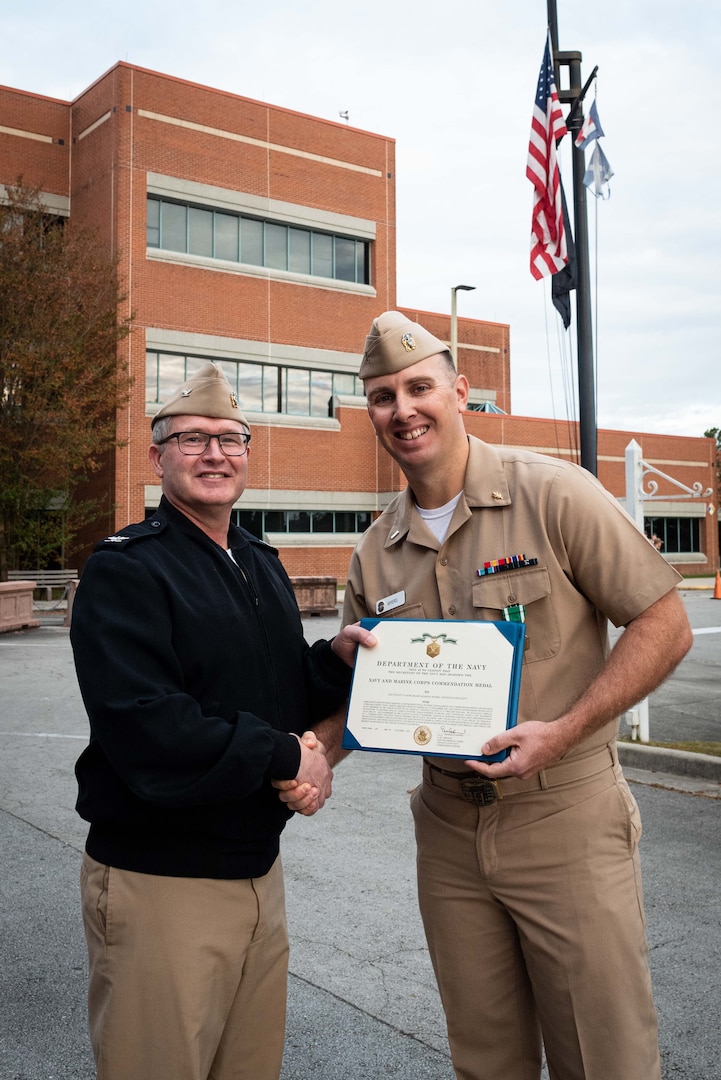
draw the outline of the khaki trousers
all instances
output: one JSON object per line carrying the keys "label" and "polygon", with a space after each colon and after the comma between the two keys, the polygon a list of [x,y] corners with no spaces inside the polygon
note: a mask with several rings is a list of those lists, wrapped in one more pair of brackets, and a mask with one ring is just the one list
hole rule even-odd
{"label": "khaki trousers", "polygon": [[89,1025],[99,1080],[277,1080],[281,1068],[285,1023],[288,947],[282,870],[279,858],[269,873],[260,879],[218,880],[154,876],[103,866],[85,854],[81,872],[81,898],[89,957]]}
{"label": "khaki trousers", "polygon": [[660,1080],[656,1012],[652,1001],[637,843],[641,831],[639,811],[617,763],[588,778],[556,787],[509,795],[488,806],[477,806],[433,784],[433,771],[426,768],[424,782],[413,794],[412,805],[416,825],[420,909],[445,1012],[453,1062],[458,1080],[539,1080],[543,1043],[552,1080]]}

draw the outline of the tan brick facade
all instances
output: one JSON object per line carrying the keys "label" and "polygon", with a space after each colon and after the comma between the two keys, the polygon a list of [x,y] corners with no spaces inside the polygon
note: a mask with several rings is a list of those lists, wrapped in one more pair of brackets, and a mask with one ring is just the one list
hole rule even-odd
{"label": "tan brick facade", "polygon": [[[286,355],[288,366],[352,371],[373,317],[396,306],[395,150],[394,140],[119,63],[70,104],[0,87],[0,184],[13,184],[19,176],[42,189],[50,204],[99,230],[117,257],[135,330],[122,346],[135,379],[128,408],[118,416],[118,434],[123,443],[103,478],[109,498],[108,530],[143,517],[146,506],[157,503],[156,479],[146,460],[151,406],[145,404],[146,349],[155,341],[168,341],[167,352],[225,359]],[[241,508],[378,511],[404,481],[397,467],[377,445],[361,399],[335,398],[334,416],[316,423],[309,417],[253,416],[249,487]],[[246,204],[278,220],[340,222],[335,231],[369,237],[370,284],[356,285],[225,264],[146,246],[147,196],[168,189],[171,198],[222,209]],[[479,399],[491,400],[508,415],[511,411],[509,326],[460,318],[458,322],[459,364]],[[491,442],[519,445],[569,457],[577,432],[548,420],[469,412],[467,430]],[[714,484],[713,440],[636,435],[646,460],[688,486]],[[291,575],[331,575],[344,580],[354,537],[295,536],[287,543],[273,535]],[[624,495],[624,450],[632,434],[600,431],[598,476],[615,495]],[[716,518],[704,505],[701,525],[704,560],[680,566],[686,572],[710,572],[719,560]],[[450,339],[450,319],[446,315],[402,309],[446,342]],[[688,503],[679,502],[679,513],[688,513]]]}

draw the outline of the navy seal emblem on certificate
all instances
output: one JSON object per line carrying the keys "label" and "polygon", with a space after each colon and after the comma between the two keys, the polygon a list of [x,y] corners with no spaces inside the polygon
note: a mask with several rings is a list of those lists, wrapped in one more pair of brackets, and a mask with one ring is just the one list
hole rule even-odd
{"label": "navy seal emblem on certificate", "polygon": [[507,751],[489,758],[481,754],[481,747],[488,739],[516,725],[525,633],[524,622],[383,619],[363,618],[360,624],[373,632],[378,641],[373,649],[358,648],[342,744],[344,749],[420,754],[482,760],[503,760]]}

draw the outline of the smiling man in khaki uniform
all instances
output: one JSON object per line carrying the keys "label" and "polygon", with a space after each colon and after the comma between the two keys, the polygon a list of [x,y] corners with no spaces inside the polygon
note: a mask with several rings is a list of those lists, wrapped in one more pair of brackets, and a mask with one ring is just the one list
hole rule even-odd
{"label": "smiling man in khaki uniform", "polygon": [[[403,470],[409,483],[361,539],[351,562],[343,622],[367,616],[440,619],[525,619],[527,630],[518,727],[479,746],[479,755],[510,751],[504,760],[493,764],[429,757],[412,801],[418,846],[419,902],[447,1019],[453,1062],[459,1080],[526,1080],[540,1076],[542,1042],[553,1080],[656,1080],[660,1075],[656,1020],[649,978],[637,844],[641,830],[638,809],[620,770],[615,745],[618,717],[657,686],[685,655],[693,639],[675,587],[678,577],[596,480],[575,465],[521,450],[490,446],[466,434],[463,422],[469,383],[455,371],[445,344],[398,312],[386,312],[373,322],[360,369],[377,438]],[[484,563],[524,553],[528,566],[478,577]],[[608,648],[607,620],[626,628],[612,652]]]}

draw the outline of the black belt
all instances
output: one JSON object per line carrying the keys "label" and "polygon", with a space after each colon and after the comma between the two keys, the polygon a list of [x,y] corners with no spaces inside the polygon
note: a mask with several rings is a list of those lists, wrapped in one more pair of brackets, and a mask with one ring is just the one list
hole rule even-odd
{"label": "black belt", "polygon": [[586,757],[560,763],[543,770],[528,779],[513,777],[491,779],[474,772],[456,772],[440,768],[424,759],[423,774],[424,780],[433,786],[449,792],[477,805],[489,805],[506,796],[552,788],[574,781],[586,779],[610,768],[618,761],[617,753],[612,743]]}

